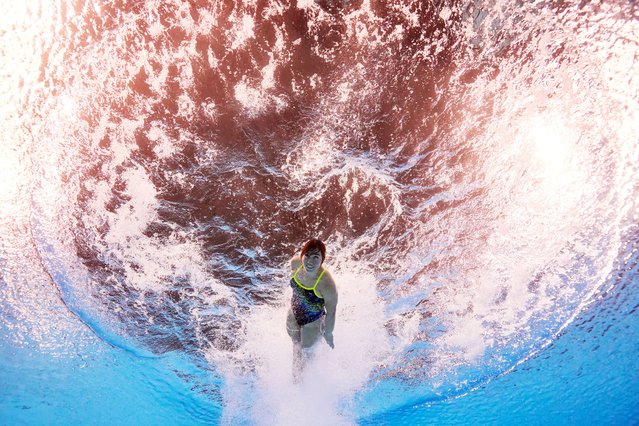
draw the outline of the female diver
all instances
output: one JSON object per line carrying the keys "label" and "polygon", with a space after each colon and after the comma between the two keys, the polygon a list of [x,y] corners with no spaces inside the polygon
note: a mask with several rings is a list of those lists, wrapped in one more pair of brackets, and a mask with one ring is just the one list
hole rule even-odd
{"label": "female diver", "polygon": [[305,243],[299,256],[293,257],[289,263],[293,274],[290,283],[293,293],[287,319],[287,330],[294,343],[296,361],[304,363],[302,349],[307,349],[314,345],[322,334],[329,347],[334,348],[333,334],[338,296],[334,280],[326,269],[322,267],[326,254],[326,249],[324,243],[317,239],[311,239]]}

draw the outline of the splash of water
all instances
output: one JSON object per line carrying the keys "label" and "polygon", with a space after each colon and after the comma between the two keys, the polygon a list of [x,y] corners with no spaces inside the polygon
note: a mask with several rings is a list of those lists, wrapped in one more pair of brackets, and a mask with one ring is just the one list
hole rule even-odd
{"label": "splash of water", "polygon": [[[295,4],[151,2],[131,4],[62,2],[14,4],[1,28],[14,25],[22,30],[2,33],[3,77],[11,91],[2,93],[4,142],[0,154],[4,227],[9,235],[15,228],[6,218],[19,212],[44,268],[67,305],[106,340],[159,355],[180,350],[225,378],[224,399],[227,420],[292,422],[310,409],[298,395],[318,395],[330,421],[352,423],[351,412],[368,413],[426,399],[437,400],[462,393],[521,362],[552,340],[593,297],[612,268],[626,219],[633,217],[639,161],[636,52],[639,32],[634,4],[566,5],[538,2],[513,5],[505,2],[425,4],[399,1],[328,4],[308,1]],[[336,351],[320,347],[300,386],[290,381],[291,346],[283,328],[286,299],[283,263],[310,234],[328,241],[341,295]],[[25,67],[20,82],[12,78],[11,63]],[[28,23],[34,16],[42,29]]]}

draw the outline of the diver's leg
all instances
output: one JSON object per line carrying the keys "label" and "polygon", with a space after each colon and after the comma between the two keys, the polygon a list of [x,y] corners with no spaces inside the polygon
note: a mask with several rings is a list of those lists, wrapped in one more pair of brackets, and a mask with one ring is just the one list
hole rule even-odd
{"label": "diver's leg", "polygon": [[293,342],[293,356],[292,371],[294,383],[299,383],[301,373],[304,363],[304,356],[301,344],[301,328],[298,324],[291,309],[288,310],[286,325],[287,331]]}
{"label": "diver's leg", "polygon": [[306,357],[303,349],[300,342],[295,342],[293,349],[293,361],[292,365],[293,383],[299,383],[301,379],[301,375],[305,365]]}
{"label": "diver's leg", "polygon": [[301,327],[297,323],[291,309],[289,309],[286,324],[287,332],[295,344],[301,342]]}
{"label": "diver's leg", "polygon": [[322,322],[322,318],[321,318],[313,322],[305,325],[301,327],[301,342],[302,348],[310,348],[314,344],[315,344],[320,336],[320,331]]}

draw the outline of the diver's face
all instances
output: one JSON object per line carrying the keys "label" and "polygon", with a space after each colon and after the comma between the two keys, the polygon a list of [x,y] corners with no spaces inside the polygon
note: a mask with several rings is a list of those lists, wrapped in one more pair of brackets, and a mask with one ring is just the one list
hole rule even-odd
{"label": "diver's face", "polygon": [[314,249],[309,251],[303,256],[302,260],[305,268],[307,272],[312,272],[318,269],[322,262],[322,256],[320,250]]}

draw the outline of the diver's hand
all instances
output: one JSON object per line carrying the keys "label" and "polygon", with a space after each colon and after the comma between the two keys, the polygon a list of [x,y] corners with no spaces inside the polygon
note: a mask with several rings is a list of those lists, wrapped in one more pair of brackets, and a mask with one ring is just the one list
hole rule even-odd
{"label": "diver's hand", "polygon": [[324,333],[324,338],[329,346],[333,349],[334,349],[334,344],[333,337],[332,333]]}

